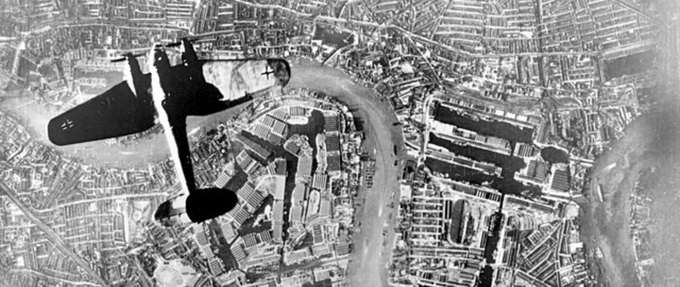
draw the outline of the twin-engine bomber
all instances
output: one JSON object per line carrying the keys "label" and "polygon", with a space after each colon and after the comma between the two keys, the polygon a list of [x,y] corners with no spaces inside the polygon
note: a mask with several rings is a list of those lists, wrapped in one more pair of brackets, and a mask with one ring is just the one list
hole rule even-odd
{"label": "twin-engine bomber", "polygon": [[191,42],[183,38],[180,44],[183,62],[172,67],[164,46],[157,45],[150,50],[147,60],[150,73],[143,74],[135,55],[128,54],[121,60],[127,60],[129,67],[126,80],[114,86],[105,92],[57,116],[48,123],[48,136],[51,142],[57,145],[69,145],[118,137],[145,131],[160,123],[164,129],[182,190],[179,195],[161,204],[156,211],[155,219],[168,226],[180,222],[200,222],[217,217],[233,209],[237,202],[237,197],[234,191],[215,188],[196,188],[186,129],[187,116],[203,116],[219,112],[252,100],[257,95],[271,89],[284,87],[290,79],[290,66],[284,59],[199,60]]}

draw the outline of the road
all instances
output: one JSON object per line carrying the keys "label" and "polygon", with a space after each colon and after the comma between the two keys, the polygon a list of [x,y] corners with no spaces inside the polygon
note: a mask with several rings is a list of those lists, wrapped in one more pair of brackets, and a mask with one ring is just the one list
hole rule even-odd
{"label": "road", "polygon": [[[345,103],[353,112],[358,121],[362,122],[366,138],[362,148],[376,158],[376,170],[373,188],[369,189],[362,188],[357,200],[364,203],[356,212],[356,221],[360,223],[360,231],[354,234],[354,252],[350,255],[349,280],[349,286],[386,286],[387,273],[385,266],[389,262],[393,232],[391,226],[392,209],[387,206],[398,199],[399,185],[397,178],[399,167],[394,165],[394,161],[399,159],[393,154],[393,145],[404,146],[400,128],[391,124],[397,120],[390,107],[387,100],[381,101],[373,95],[372,91],[353,83],[349,77],[341,71],[330,67],[322,66],[318,63],[303,59],[299,61],[291,60],[291,78],[288,87],[293,88],[305,88],[323,92]],[[384,229],[388,230],[386,238],[382,233]],[[402,147],[399,153],[403,153]]]}
{"label": "road", "polygon": [[109,200],[129,200],[134,198],[157,197],[166,197],[168,193],[164,192],[152,192],[154,193],[132,194],[127,194],[117,195],[105,197],[101,197],[90,199],[85,199],[64,203],[44,209],[35,209],[35,211],[42,212],[48,212],[54,210],[86,203],[90,203],[101,202]]}
{"label": "road", "polygon": [[[252,3],[241,0],[235,0],[235,2],[246,6],[254,7],[260,9],[270,9],[282,11],[295,15],[300,20],[307,18],[311,21],[322,21],[331,24],[351,22],[352,25],[366,26],[381,29],[394,29],[406,37],[436,46],[442,49],[470,57],[483,58],[511,57],[524,56],[528,57],[549,56],[569,56],[592,55],[599,54],[595,51],[571,51],[549,52],[529,52],[507,53],[479,54],[474,54],[467,51],[443,44],[425,37],[413,33],[399,26],[392,24],[382,24],[353,19],[351,20],[326,16],[309,14],[297,11],[280,5],[262,4]],[[215,33],[205,34],[211,35]],[[202,37],[202,34],[197,36]]]}
{"label": "road", "polygon": [[[354,114],[363,125],[366,136],[364,147],[376,160],[376,173],[374,177],[374,187],[368,190],[362,189],[358,200],[365,201],[356,214],[357,221],[361,223],[361,231],[354,235],[355,245],[354,252],[351,256],[350,272],[352,276],[350,286],[362,286],[370,282],[370,286],[381,286],[386,280],[386,271],[383,267],[389,261],[391,250],[391,240],[393,233],[389,218],[393,217],[390,203],[398,203],[399,184],[397,178],[400,168],[394,165],[394,161],[400,159],[393,154],[393,145],[403,146],[400,126],[391,126],[396,119],[387,100],[381,101],[368,89],[353,83],[348,75],[337,69],[321,65],[315,61],[303,60],[291,60],[292,77],[288,88],[306,88],[323,92],[345,103],[350,109],[355,110]],[[158,136],[142,141],[133,148],[138,149],[142,146],[150,150],[148,155],[137,155],[129,156],[121,155],[120,151],[134,147],[111,147],[100,145],[91,149],[80,147],[77,151],[68,150],[63,152],[79,157],[84,153],[93,155],[88,160],[94,162],[106,162],[110,158],[117,158],[118,165],[135,165],[144,166],[161,154],[167,154],[163,138]],[[41,223],[34,215],[31,219],[53,239],[64,253],[78,258],[49,227]],[[43,126],[50,117],[46,116],[37,120],[29,118],[21,118],[25,122],[29,123],[34,136],[40,140],[46,140],[39,128]],[[229,117],[231,113],[222,113],[211,117],[195,118],[189,125],[202,126],[214,124],[220,120]],[[15,198],[13,199],[29,217],[33,215]],[[18,100],[4,103],[5,107],[15,107]],[[84,261],[76,259],[79,265],[87,265]],[[384,229],[388,230],[386,238],[382,233]],[[399,153],[404,154],[403,148],[399,148]],[[33,104],[31,108],[38,109]],[[362,280],[360,284],[355,280]]]}
{"label": "road", "polygon": [[139,256],[132,256],[134,260],[135,265],[137,268],[136,272],[140,274],[139,277],[142,278],[142,287],[153,286],[155,286],[148,276],[147,276],[144,268],[139,260]]}
{"label": "road", "polygon": [[650,21],[658,24],[662,26],[662,27],[666,26],[666,23],[660,18],[654,17],[645,13],[638,7],[626,1],[618,0],[612,0],[611,2],[623,7],[624,8]]}
{"label": "road", "polygon": [[69,247],[56,232],[44,223],[29,209],[20,201],[13,190],[6,185],[4,181],[0,180],[0,191],[7,195],[10,200],[21,209],[25,216],[37,226],[40,230],[44,232],[49,241],[66,256],[70,258],[94,280],[101,286],[109,286],[109,284],[96,273],[89,265],[86,261],[72,251]]}
{"label": "road", "polygon": [[[41,142],[68,156],[78,158],[88,165],[110,167],[147,169],[150,163],[154,163],[167,158],[169,154],[169,149],[164,136],[154,135],[138,140],[135,144],[123,145],[110,145],[103,141],[99,141],[63,146],[54,146],[48,139],[46,126],[50,119],[58,114],[33,101],[30,96],[20,96],[15,93],[8,98],[0,102],[0,111],[17,119],[27,128],[33,139]],[[248,104],[243,105],[204,117],[188,117],[187,122],[187,130],[192,130],[201,127],[214,127],[230,118]]]}
{"label": "road", "polygon": [[60,197],[64,195],[63,193],[72,191],[77,185],[81,181],[79,180],[83,174],[83,169],[79,169],[75,171],[78,173],[74,175],[72,180],[68,182],[68,186],[59,189],[57,185],[61,183],[64,178],[64,171],[60,170],[56,180],[53,183],[48,189],[51,192],[48,198],[40,207],[48,207],[52,206],[56,198]]}
{"label": "road", "polygon": [[49,275],[30,269],[12,269],[8,272],[11,273],[29,273],[37,278],[40,278],[49,280],[53,280],[57,281],[71,285],[78,286],[100,286],[94,283],[79,281],[71,281],[66,279],[51,275]]}

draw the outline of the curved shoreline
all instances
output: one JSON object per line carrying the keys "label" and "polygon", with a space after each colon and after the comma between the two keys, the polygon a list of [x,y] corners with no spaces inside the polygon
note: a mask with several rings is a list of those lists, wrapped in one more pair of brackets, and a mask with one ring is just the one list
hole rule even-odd
{"label": "curved shoreline", "polygon": [[[589,197],[581,205],[583,212],[580,217],[583,223],[581,234],[582,241],[588,244],[589,253],[598,247],[604,256],[601,261],[604,266],[604,273],[600,273],[599,282],[605,281],[612,286],[639,286],[635,271],[633,252],[633,243],[629,235],[630,194],[639,175],[640,170],[647,166],[647,162],[639,160],[649,144],[650,137],[646,135],[648,122],[647,116],[641,116],[627,127],[625,135],[611,146],[596,162],[589,176],[590,180],[590,188]],[[605,202],[600,202],[596,191],[600,183],[603,187],[602,191]],[[606,168],[612,164],[616,164],[615,168]]]}
{"label": "curved shoreline", "polygon": [[[149,163],[161,161],[169,156],[169,149],[164,136],[157,134],[141,139],[134,143],[125,145],[117,144],[110,145],[103,141],[98,141],[65,146],[56,146],[48,140],[46,127],[50,119],[58,114],[49,110],[27,97],[11,97],[0,102],[0,111],[20,120],[34,139],[53,148],[64,155],[81,159],[84,164],[118,168],[147,168]],[[220,122],[227,120],[248,103],[246,103],[232,109],[204,117],[188,117],[187,122],[187,131],[207,126],[216,126]]]}
{"label": "curved shoreline", "polygon": [[[348,286],[387,286],[387,270],[385,264],[388,264],[391,252],[391,243],[385,238],[392,238],[394,231],[389,226],[393,225],[392,215],[393,209],[388,205],[399,197],[390,195],[399,190],[398,182],[394,178],[399,167],[391,163],[399,158],[392,153],[393,145],[402,146],[403,142],[400,128],[395,128],[392,124],[397,119],[388,102],[378,100],[373,91],[352,81],[344,71],[302,58],[291,61],[292,76],[288,87],[292,88],[298,85],[330,95],[350,108],[356,120],[361,121],[366,137],[361,147],[376,159],[375,181],[372,189],[362,188],[359,192],[359,197],[354,200],[358,202],[365,200],[361,207],[355,211],[356,222],[360,222],[360,227],[353,237],[354,250],[350,257]],[[295,72],[301,67],[305,67],[302,72]]]}
{"label": "curved shoreline", "polygon": [[[658,173],[652,175],[658,184],[652,190],[653,204],[651,210],[652,250],[654,259],[658,262],[653,267],[653,278],[665,280],[675,272],[671,270],[658,271],[662,269],[674,268],[660,262],[658,255],[665,254],[667,260],[671,260],[677,263],[679,259],[674,259],[680,250],[672,245],[678,232],[666,227],[672,225],[677,226],[678,216],[675,205],[668,202],[678,202],[677,184],[672,183],[677,176],[678,164],[675,159],[680,145],[677,139],[680,133],[676,124],[680,111],[666,105],[662,110],[641,116],[628,126],[623,137],[610,145],[611,148],[598,158],[588,177],[591,179],[589,197],[580,202],[583,212],[580,217],[583,223],[581,234],[582,241],[587,243],[589,251],[599,247],[605,257],[600,261],[604,266],[605,271],[600,278],[600,283],[606,282],[609,286],[640,286],[635,263],[634,244],[630,234],[631,195],[643,171],[654,167]],[[600,183],[605,201],[600,203],[595,190]],[[667,98],[659,102],[665,102],[673,99]],[[617,165],[613,168],[607,168],[613,164]]]}
{"label": "curved shoreline", "polygon": [[[363,145],[364,151],[375,151],[376,167],[376,186],[368,191],[363,187],[357,200],[366,200],[362,207],[355,211],[356,222],[361,222],[361,229],[354,235],[355,251],[350,255],[349,284],[370,282],[370,286],[384,286],[387,279],[385,264],[390,259],[391,245],[384,237],[383,230],[393,236],[393,229],[388,227],[392,222],[392,208],[388,205],[398,197],[390,196],[399,189],[397,181],[393,180],[399,168],[391,163],[399,158],[392,153],[393,145],[403,146],[401,128],[391,125],[397,119],[388,101],[379,101],[372,90],[352,81],[349,75],[343,71],[305,58],[296,58],[291,61],[292,77],[287,89],[304,88],[325,93],[348,106],[357,120],[362,121],[366,138]],[[30,98],[11,98],[0,103],[0,109],[17,118],[25,125],[35,140],[48,145],[66,156],[81,158],[85,164],[127,168],[146,168],[150,162],[161,160],[168,156],[169,152],[163,136],[155,135],[128,146],[108,145],[103,141],[62,147],[53,145],[48,141],[45,128],[47,123],[57,113],[51,113]],[[204,126],[216,126],[217,122],[223,121],[241,109],[237,108],[202,118],[189,118],[187,131]]]}

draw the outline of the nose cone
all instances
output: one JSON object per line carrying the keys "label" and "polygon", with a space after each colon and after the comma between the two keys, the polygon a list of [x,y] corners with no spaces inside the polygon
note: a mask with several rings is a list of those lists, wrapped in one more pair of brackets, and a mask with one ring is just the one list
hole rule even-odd
{"label": "nose cone", "polygon": [[157,209],[154,215],[155,220],[165,226],[172,226],[177,224],[198,223],[218,217],[232,210],[238,202],[238,198],[233,191],[216,188],[210,188],[206,189],[201,189],[193,191],[187,196],[180,196],[169,200],[161,204]]}
{"label": "nose cone", "polygon": [[158,207],[154,215],[154,219],[157,221],[161,222],[165,219],[170,217],[171,216],[172,208],[172,202],[170,201],[165,201]]}
{"label": "nose cone", "polygon": [[289,63],[285,60],[281,59],[267,59],[267,63],[277,81],[277,84],[281,86],[281,87],[285,87],[289,81],[291,75],[291,71]]}
{"label": "nose cone", "polygon": [[165,226],[171,226],[182,223],[191,223],[187,216],[185,207],[186,196],[180,196],[175,198],[170,199],[160,205],[157,209],[154,215],[154,219],[160,223]]}
{"label": "nose cone", "polygon": [[68,134],[65,132],[73,125],[70,125],[71,120],[62,115],[58,117],[51,119],[48,124],[47,129],[47,134],[49,139],[53,144],[61,146],[69,143],[68,138],[64,135]]}
{"label": "nose cone", "polygon": [[197,223],[212,219],[222,215],[230,211],[236,206],[238,199],[236,195],[233,191],[216,188],[210,188],[206,189],[200,189],[195,191],[190,194],[186,201],[186,213],[191,221]]}

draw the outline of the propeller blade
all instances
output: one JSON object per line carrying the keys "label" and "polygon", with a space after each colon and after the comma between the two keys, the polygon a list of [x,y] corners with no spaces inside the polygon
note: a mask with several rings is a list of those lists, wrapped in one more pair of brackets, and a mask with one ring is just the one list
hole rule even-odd
{"label": "propeller blade", "polygon": [[[182,45],[182,41],[181,40],[176,42],[165,44],[164,47],[176,47]],[[191,43],[192,43],[200,39],[200,38],[196,37],[198,38],[184,38],[182,39],[186,39]]]}
{"label": "propeller blade", "polygon": [[165,47],[176,47],[181,45],[183,43],[179,42],[173,42],[175,43],[170,43],[165,45]]}
{"label": "propeller blade", "polygon": [[[211,39],[206,36],[192,36],[194,37],[189,37],[181,38],[187,40],[191,43],[207,39],[209,40]],[[164,44],[158,44],[161,46],[167,48],[173,47],[177,47],[182,45],[182,41],[180,39],[180,41]]]}
{"label": "propeller blade", "polygon": [[145,55],[143,54],[135,54],[127,53],[122,57],[111,60],[111,62],[115,63],[116,62],[121,62],[126,60],[130,57],[137,57]]}

